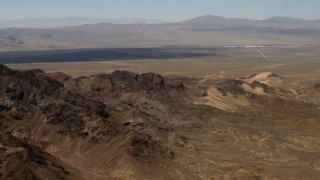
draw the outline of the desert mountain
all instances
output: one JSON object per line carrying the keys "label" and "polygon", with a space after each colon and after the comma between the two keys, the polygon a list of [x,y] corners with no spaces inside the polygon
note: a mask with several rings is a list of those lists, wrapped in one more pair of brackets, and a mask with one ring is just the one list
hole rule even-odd
{"label": "desert mountain", "polygon": [[313,21],[306,21],[298,19],[282,17],[275,17],[265,20],[256,20],[233,18],[225,18],[217,16],[204,16],[178,23],[183,30],[187,30],[205,32],[216,32],[238,34],[255,34],[259,35],[268,34],[303,36],[316,36],[320,34],[320,24]]}
{"label": "desert mountain", "polygon": [[[3,138],[1,144],[4,151],[16,156],[25,151],[20,146],[25,147],[30,144],[39,148],[57,158],[57,163],[61,164],[61,161],[71,166],[79,165],[78,171],[88,171],[87,178],[95,177],[105,179],[110,175],[102,169],[114,169],[113,177],[130,175],[138,166],[136,164],[168,160],[173,160],[176,156],[169,148],[153,137],[157,131],[159,124],[164,123],[155,119],[149,114],[138,111],[137,115],[131,117],[125,109],[122,114],[118,109],[122,106],[117,106],[117,109],[106,105],[100,101],[90,99],[96,99],[95,92],[103,92],[142,91],[163,91],[170,92],[173,88],[178,90],[184,86],[165,81],[161,76],[153,74],[147,74],[139,76],[129,72],[116,72],[108,76],[101,75],[87,79],[92,79],[89,92],[80,79],[72,80],[66,89],[58,80],[63,81],[69,79],[57,74],[46,74],[40,70],[16,71],[1,65],[0,71],[1,75],[1,128],[10,136],[25,145],[13,146],[8,139]],[[72,179],[73,175],[59,165],[43,166],[45,171],[54,171],[50,176],[58,179],[57,173],[61,170],[61,176]],[[35,168],[30,168],[21,172],[19,176],[44,178],[43,174],[39,175]],[[3,169],[2,178],[10,177],[10,172]],[[10,165],[10,168],[18,172],[19,163]],[[8,164],[11,160],[11,156],[4,156],[4,163]],[[31,158],[38,155],[31,150],[25,152],[30,154]],[[120,102],[132,106],[129,100],[124,100]],[[47,155],[43,157],[38,157],[46,161],[51,156]],[[145,112],[149,109],[150,104],[144,104]],[[139,114],[143,117],[150,121],[140,121]],[[28,163],[33,166],[32,162],[38,159],[32,159],[24,163]],[[129,174],[122,174],[121,168],[127,170]],[[162,128],[169,128],[169,124],[163,124]],[[159,129],[165,133],[171,130]],[[137,119],[127,119],[126,117],[133,118],[138,115]],[[155,164],[153,168],[157,170],[158,165]],[[154,112],[161,111],[155,108]],[[59,78],[56,80],[49,77]],[[106,88],[109,84],[111,89]],[[83,95],[88,94],[86,99]],[[76,90],[83,93],[78,94]],[[58,166],[55,171],[54,166]],[[72,91],[69,89],[77,89]]]}
{"label": "desert mountain", "polygon": [[158,24],[165,23],[165,21],[156,20],[150,19],[119,19],[97,18],[81,18],[71,17],[69,18],[63,18],[41,19],[34,18],[30,19],[8,20],[0,20],[0,28],[54,28],[58,27],[75,26],[83,25],[88,24],[111,23],[114,24]]}
{"label": "desert mountain", "polygon": [[[62,73],[46,73],[39,69],[29,70],[15,70],[0,64],[0,164],[0,179],[23,177],[27,179],[144,179],[159,178],[169,179],[240,178],[290,178],[311,179],[319,175],[319,143],[317,133],[320,129],[318,105],[311,101],[295,99],[289,92],[258,81],[247,82],[242,79],[223,79],[219,80],[180,78],[167,78],[155,73],[138,74],[127,71],[116,71],[110,74],[100,74],[75,78]],[[300,135],[291,135],[293,130]],[[311,93],[309,97],[316,95]]]}
{"label": "desert mountain", "polygon": [[14,137],[9,133],[5,133],[1,132],[0,137],[0,149],[1,153],[0,158],[1,161],[0,166],[1,179],[21,179],[21,178],[29,180],[34,179],[50,179],[53,177],[57,179],[82,179],[81,173],[73,169],[56,158],[44,151],[40,148],[31,145]]}
{"label": "desert mountain", "polygon": [[320,24],[314,23],[314,21],[308,21],[304,20],[285,17],[274,17],[264,20],[240,19],[242,18],[226,18],[218,16],[213,16],[209,15],[207,16],[198,17],[193,19],[180,22],[177,24],[181,24],[184,27],[197,30],[221,29],[233,28],[238,27],[264,28],[269,28],[300,29],[320,29]]}
{"label": "desert mountain", "polygon": [[265,21],[273,22],[284,23],[296,23],[303,22],[306,20],[296,18],[292,18],[286,17],[274,16],[276,17],[272,17],[268,19],[264,20]]}

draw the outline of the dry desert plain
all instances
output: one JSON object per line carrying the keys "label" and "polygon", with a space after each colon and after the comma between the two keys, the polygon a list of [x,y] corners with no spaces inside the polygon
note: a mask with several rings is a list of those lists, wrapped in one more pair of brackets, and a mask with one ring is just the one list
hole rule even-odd
{"label": "dry desert plain", "polygon": [[[101,73],[110,73],[116,70],[126,70],[138,73],[152,72],[160,74],[164,76],[183,76],[193,78],[208,78],[212,79],[231,78],[235,79],[252,74],[264,72],[272,72],[285,78],[285,85],[291,84],[294,85],[311,85],[320,81],[320,47],[310,47],[288,47],[236,48],[220,48],[211,55],[202,57],[181,58],[169,59],[148,59],[138,60],[134,59],[130,60],[105,61],[75,62],[49,63],[30,63],[8,64],[8,67],[16,69],[29,69],[38,68],[48,72],[63,72],[73,77],[86,76]],[[262,56],[260,52],[264,54]]]}

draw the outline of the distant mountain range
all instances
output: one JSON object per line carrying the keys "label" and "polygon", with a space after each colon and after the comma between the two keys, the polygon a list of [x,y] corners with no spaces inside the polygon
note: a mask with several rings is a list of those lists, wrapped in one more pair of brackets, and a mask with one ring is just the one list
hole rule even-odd
{"label": "distant mountain range", "polygon": [[[29,20],[29,27],[51,27],[56,26],[60,28],[0,28],[0,51],[35,50],[67,49],[90,48],[139,47],[180,46],[246,46],[281,45],[299,46],[320,45],[320,20],[314,20],[310,21],[285,17],[274,17],[264,20],[257,20],[233,18],[227,18],[216,16],[204,16],[180,22],[170,23],[155,20],[135,19],[122,19],[122,20],[75,18],[48,20]],[[27,26],[27,20],[20,22],[20,27]],[[0,27],[4,25],[0,21]]]}
{"label": "distant mountain range", "polygon": [[10,20],[0,20],[0,28],[51,28],[58,27],[73,26],[89,24],[107,23],[118,24],[155,24],[168,23],[160,20],[148,19],[137,18],[133,19],[121,19],[99,18],[83,18],[71,17],[69,18],[54,18],[48,19],[32,18],[28,19]]}
{"label": "distant mountain range", "polygon": [[[137,18],[129,19],[121,18],[123,19],[99,18],[88,18],[71,17],[67,18],[50,18],[46,19],[36,18],[23,19],[13,20],[0,20],[0,28],[50,28],[61,27],[74,26],[96,24],[102,23],[121,24],[165,24],[170,22],[160,20],[150,19]],[[207,23],[215,26],[217,25],[222,26],[226,26],[231,23],[232,25],[236,24],[240,25],[244,24],[252,24],[252,23],[256,24],[277,23],[302,23],[319,22],[320,20],[307,21],[307,20],[285,17],[274,17],[264,20],[258,20],[235,18],[226,18],[218,16],[206,15],[208,16],[203,16],[188,20],[177,23],[181,24],[185,24],[196,23],[196,24],[203,23]]]}
{"label": "distant mountain range", "polygon": [[178,23],[187,29],[200,30],[217,29],[235,27],[257,27],[255,28],[261,27],[265,28],[266,27],[270,28],[299,29],[297,28],[306,29],[320,29],[320,20],[311,20],[311,21],[300,19],[285,17],[274,17],[264,20],[240,19],[242,18],[226,18],[218,16],[207,15],[207,16],[198,17],[196,18],[184,21]]}

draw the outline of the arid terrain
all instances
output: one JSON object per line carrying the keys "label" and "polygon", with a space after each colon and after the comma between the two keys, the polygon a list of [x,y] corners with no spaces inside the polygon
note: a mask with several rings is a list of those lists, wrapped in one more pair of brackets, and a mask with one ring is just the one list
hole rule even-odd
{"label": "arid terrain", "polygon": [[[257,46],[266,45],[282,45],[299,46],[320,45],[320,20],[305,20],[292,18],[276,17],[263,20],[259,20],[232,18],[227,18],[210,15],[173,23],[151,24],[113,24],[109,23],[91,24],[84,24],[76,26],[70,26],[74,23],[70,23],[69,27],[49,28],[43,29],[35,28],[10,28],[0,29],[0,52],[9,51],[51,50],[90,48],[141,48],[171,46],[242,46],[253,45]],[[51,25],[56,23],[52,22]],[[45,23],[40,24],[45,25]]]}
{"label": "arid terrain", "polygon": [[[74,77],[87,76],[99,73],[111,73],[116,70],[126,70],[138,73],[152,72],[160,74],[164,76],[183,76],[191,78],[226,79],[235,79],[253,74],[264,72],[272,72],[280,75],[285,78],[281,86],[293,85],[308,86],[318,83],[320,78],[320,64],[319,60],[320,52],[320,47],[316,46],[304,47],[290,47],[273,46],[269,47],[258,47],[234,48],[230,47],[226,48],[194,48],[190,47],[186,48],[172,48],[169,52],[170,47],[164,48],[164,50],[154,50],[154,52],[147,49],[142,49],[137,53],[144,52],[144,55],[129,57],[136,53],[134,49],[131,53],[121,54],[123,59],[118,58],[114,60],[107,57],[104,60],[103,55],[97,62],[93,58],[89,56],[81,62],[67,62],[51,63],[47,61],[48,54],[41,58],[34,53],[30,53],[31,58],[24,58],[29,60],[24,60],[23,56],[16,53],[6,52],[8,56],[12,56],[16,57],[18,63],[11,63],[6,66],[16,69],[29,69],[38,68],[48,72],[62,72]],[[0,62],[4,63],[13,59],[6,59],[2,56]],[[40,63],[28,63],[32,60],[38,58]],[[53,56],[53,60],[57,61],[61,55]],[[145,55],[149,58],[144,59]],[[191,54],[194,56],[187,57]]]}
{"label": "arid terrain", "polygon": [[0,65],[0,179],[97,179],[320,179],[320,52],[317,46],[292,47],[286,46],[268,47],[250,47],[203,49],[190,52],[203,54],[203,56],[188,56],[160,57],[154,56],[150,59],[137,58],[89,62],[66,62],[20,63]]}

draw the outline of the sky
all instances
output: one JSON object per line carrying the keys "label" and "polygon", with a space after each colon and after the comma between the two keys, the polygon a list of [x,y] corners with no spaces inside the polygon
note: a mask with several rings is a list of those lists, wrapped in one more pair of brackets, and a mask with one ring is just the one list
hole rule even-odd
{"label": "sky", "polygon": [[165,20],[171,22],[179,21],[205,15],[215,15],[227,17],[254,19],[266,19],[275,16],[280,16],[298,18],[310,20],[311,19],[320,19],[320,0],[0,0],[0,19],[8,19],[43,18],[85,17],[92,18],[139,18]]}

